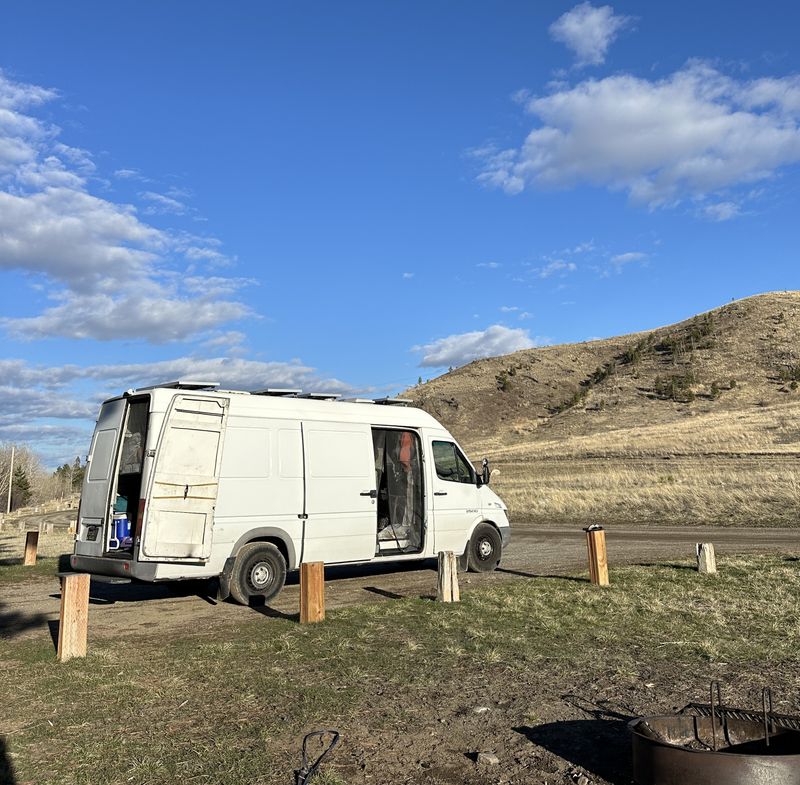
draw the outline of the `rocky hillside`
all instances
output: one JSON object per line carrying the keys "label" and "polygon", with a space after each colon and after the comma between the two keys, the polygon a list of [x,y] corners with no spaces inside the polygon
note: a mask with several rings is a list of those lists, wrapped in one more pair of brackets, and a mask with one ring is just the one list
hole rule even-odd
{"label": "rocky hillside", "polygon": [[525,350],[504,356],[475,361],[404,393],[443,422],[466,446],[519,444],[598,434],[618,429],[671,423],[705,413],[721,413],[800,400],[800,291],[768,293],[739,300],[677,324],[611,339]]}

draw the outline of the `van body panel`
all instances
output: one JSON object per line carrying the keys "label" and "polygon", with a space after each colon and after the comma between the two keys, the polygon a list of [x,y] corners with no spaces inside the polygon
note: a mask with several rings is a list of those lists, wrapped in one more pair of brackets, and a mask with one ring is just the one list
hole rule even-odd
{"label": "van body panel", "polygon": [[371,429],[368,423],[357,423],[313,421],[303,423],[306,483],[306,516],[302,548],[304,562],[322,561],[326,563],[365,561],[374,557],[376,545],[376,505],[375,472]]}

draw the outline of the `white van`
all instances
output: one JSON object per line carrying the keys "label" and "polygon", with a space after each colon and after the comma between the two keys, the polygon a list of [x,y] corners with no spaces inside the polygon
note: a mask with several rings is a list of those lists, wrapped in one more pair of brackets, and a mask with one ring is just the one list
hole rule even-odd
{"label": "white van", "polygon": [[506,506],[488,486],[489,472],[485,458],[482,473],[477,473],[453,438],[430,414],[394,401],[337,401],[331,396],[276,389],[252,393],[216,390],[217,384],[177,382],[127,392],[103,402],[92,441],[82,492],[71,568],[93,574],[150,581],[220,577],[220,593],[245,604],[256,598],[272,599],[282,588],[287,573],[306,561],[343,564],[424,559],[446,550],[461,555],[461,567],[481,571],[494,570],[511,535]]}

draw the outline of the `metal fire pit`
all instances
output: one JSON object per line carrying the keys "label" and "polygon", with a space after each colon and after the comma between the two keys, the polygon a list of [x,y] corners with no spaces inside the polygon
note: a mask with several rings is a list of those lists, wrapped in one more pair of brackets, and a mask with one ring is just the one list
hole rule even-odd
{"label": "metal fire pit", "polygon": [[690,704],[678,714],[646,717],[633,720],[627,724],[632,735],[633,759],[633,780],[640,785],[800,785],[800,718],[774,714],[769,690],[764,691],[763,709],[761,713],[722,707],[719,702],[719,685],[715,702],[713,684],[710,705]]}

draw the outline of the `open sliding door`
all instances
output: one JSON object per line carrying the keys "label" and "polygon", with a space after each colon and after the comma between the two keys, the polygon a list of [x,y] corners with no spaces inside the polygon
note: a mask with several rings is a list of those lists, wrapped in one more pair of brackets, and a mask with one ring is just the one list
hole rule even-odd
{"label": "open sliding door", "polygon": [[175,397],[166,419],[155,459],[155,469],[151,476],[150,490],[139,556],[140,560],[169,561],[195,561],[208,559],[211,552],[213,518],[217,495],[223,431],[228,400],[215,398],[204,398],[194,395],[180,395]]}

